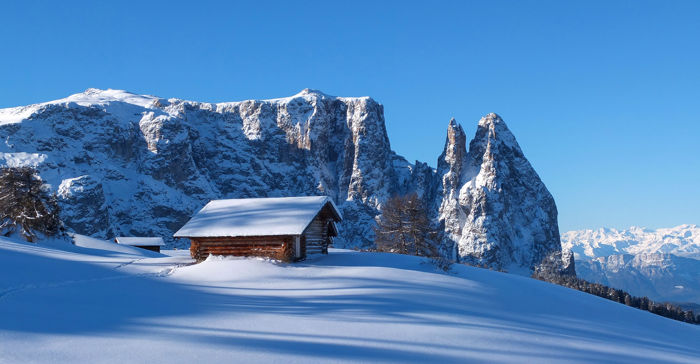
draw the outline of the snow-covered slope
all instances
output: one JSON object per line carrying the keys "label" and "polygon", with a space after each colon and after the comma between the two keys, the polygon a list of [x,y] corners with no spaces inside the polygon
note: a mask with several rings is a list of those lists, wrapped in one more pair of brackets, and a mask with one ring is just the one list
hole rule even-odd
{"label": "snow-covered slope", "polygon": [[649,229],[634,227],[624,230],[619,230],[606,228],[595,230],[570,231],[563,234],[562,243],[563,249],[572,251],[576,259],[576,270],[578,275],[585,279],[625,290],[636,296],[647,296],[656,300],[680,302],[691,302],[700,303],[700,228],[696,225],[681,225],[673,228]]}
{"label": "snow-covered slope", "polygon": [[[42,244],[35,244],[0,238],[0,273],[0,308],[4,300],[12,295],[27,290],[66,285],[75,283],[88,282],[130,277],[125,272],[132,274],[163,274],[177,264],[185,264],[193,261],[188,257],[171,258],[161,254],[132,247],[122,246],[113,242],[82,236],[75,236],[75,246],[67,240],[63,241],[42,242]],[[0,309],[3,314],[10,312]],[[0,322],[6,322],[4,316]],[[0,363],[4,356],[0,355]],[[55,313],[61,311],[51,310]]]}
{"label": "snow-covered slope", "polygon": [[212,258],[198,265],[176,267],[188,261],[186,257],[146,258],[107,250],[65,246],[49,247],[0,239],[0,363],[123,363],[324,362],[517,362],[695,363],[699,355],[700,327],[674,321],[590,295],[524,277],[457,265],[451,274],[436,273],[426,261],[416,257],[337,250],[304,264],[280,264],[265,260]]}
{"label": "snow-covered slope", "polygon": [[391,150],[384,123],[383,106],[369,97],[334,97],[309,89],[287,98],[221,103],[214,104],[133,94],[125,91],[91,89],[64,99],[0,111],[0,164],[37,166],[43,179],[59,194],[63,221],[75,232],[101,238],[120,236],[163,236],[172,245],[186,246],[187,242],[169,239],[190,217],[211,199],[327,195],[335,201],[345,218],[335,243],[339,247],[372,246],[374,218],[379,214],[382,202],[392,195],[417,191],[426,201],[435,225],[445,232],[443,250],[466,261],[527,273],[547,255],[560,250],[556,207],[550,194],[526,159],[501,117],[491,113],[482,119],[467,152],[465,135],[456,121],[449,122],[447,142],[437,172],[421,161],[411,164]]}

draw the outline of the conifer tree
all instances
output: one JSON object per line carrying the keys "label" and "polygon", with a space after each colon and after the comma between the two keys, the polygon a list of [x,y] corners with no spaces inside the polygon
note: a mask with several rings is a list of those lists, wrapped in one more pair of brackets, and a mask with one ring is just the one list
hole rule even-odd
{"label": "conifer tree", "polygon": [[56,194],[49,194],[34,168],[30,167],[3,167],[0,171],[0,232],[6,236],[17,232],[28,241],[35,241],[38,232],[48,237],[59,233],[60,228],[59,209]]}

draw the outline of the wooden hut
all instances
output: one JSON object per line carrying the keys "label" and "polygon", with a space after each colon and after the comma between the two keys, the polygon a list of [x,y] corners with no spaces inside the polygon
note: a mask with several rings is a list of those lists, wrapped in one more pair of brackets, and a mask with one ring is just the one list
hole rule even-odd
{"label": "wooden hut", "polygon": [[140,248],[156,252],[160,252],[161,247],[165,245],[163,239],[159,237],[115,237],[115,242],[122,245],[126,245]]}
{"label": "wooden hut", "polygon": [[341,214],[331,199],[325,196],[306,197],[264,198],[212,200],[188,221],[181,229],[173,235],[177,238],[188,238],[191,242],[190,251],[193,258],[199,262],[210,255],[263,256],[284,260],[301,260],[312,254],[327,254],[329,246],[332,242],[332,237],[337,236],[336,223],[342,220]]}

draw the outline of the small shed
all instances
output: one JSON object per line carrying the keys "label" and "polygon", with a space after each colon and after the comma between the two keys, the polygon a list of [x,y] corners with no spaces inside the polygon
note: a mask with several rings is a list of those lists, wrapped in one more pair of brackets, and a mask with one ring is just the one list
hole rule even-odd
{"label": "small shed", "polygon": [[337,236],[336,223],[342,221],[342,216],[330,197],[324,196],[307,196],[302,197],[230,199],[211,201],[188,221],[180,230],[175,233],[174,237],[191,239],[190,251],[193,258],[198,261],[206,259],[209,255],[262,256],[285,260],[301,260],[312,254],[327,254],[328,246],[332,244],[332,237]]}
{"label": "small shed", "polygon": [[115,242],[122,245],[126,245],[140,248],[156,252],[160,252],[161,247],[165,245],[164,240],[160,237],[115,237]]}

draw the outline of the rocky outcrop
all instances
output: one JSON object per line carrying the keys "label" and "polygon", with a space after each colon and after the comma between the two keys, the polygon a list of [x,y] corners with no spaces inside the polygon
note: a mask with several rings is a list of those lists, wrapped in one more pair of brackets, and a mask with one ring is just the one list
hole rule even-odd
{"label": "rocky outcrop", "polygon": [[454,256],[458,259],[474,264],[484,265],[508,271],[529,271],[542,262],[553,252],[561,252],[556,206],[553,198],[523,154],[517,142],[503,120],[497,114],[489,114],[480,120],[475,137],[469,144],[469,151],[465,152],[465,140],[462,128],[450,122],[445,150],[440,160],[439,169],[442,173],[443,198],[440,207],[440,219],[444,222],[445,230],[450,238],[456,240]]}
{"label": "rocky outcrop", "polygon": [[86,232],[90,231],[93,235],[108,236],[113,234],[109,218],[110,216],[106,202],[103,188],[101,182],[88,175],[84,175],[77,177],[64,179],[58,188],[58,195],[62,209],[61,214],[62,219],[65,225],[76,231]]}
{"label": "rocky outcrop", "polygon": [[576,268],[574,255],[569,251],[562,251],[562,273],[565,275],[576,276]]}
{"label": "rocky outcrop", "polygon": [[152,235],[168,237],[210,199],[242,197],[329,195],[336,201],[346,220],[335,243],[342,247],[371,247],[374,219],[380,212],[383,201],[392,195],[416,192],[425,200],[431,217],[442,233],[443,252],[460,260],[506,270],[528,272],[551,251],[560,251],[556,209],[552,198],[525,157],[504,122],[494,113],[482,118],[467,152],[466,136],[461,126],[450,120],[445,148],[435,169],[421,162],[410,163],[392,151],[384,124],[383,106],[369,97],[350,98],[329,96],[309,88],[289,98],[212,104],[132,94],[124,91],[91,89],[64,99],[25,107],[0,110],[0,153],[7,164],[37,164],[43,179],[59,192],[66,226],[80,233],[106,238],[116,235]]}
{"label": "rocky outcrop", "polygon": [[[437,210],[439,212],[438,219],[440,221],[445,233],[445,237],[449,245],[456,247],[455,243],[458,242],[462,234],[462,229],[466,222],[466,214],[463,208],[459,204],[459,196],[460,190],[466,181],[464,170],[470,166],[467,163],[466,136],[461,126],[457,124],[455,120],[451,119],[448,126],[447,135],[444,149],[438,160],[437,176],[441,179],[440,192],[440,203]],[[459,257],[460,253],[452,249],[455,258]]]}

